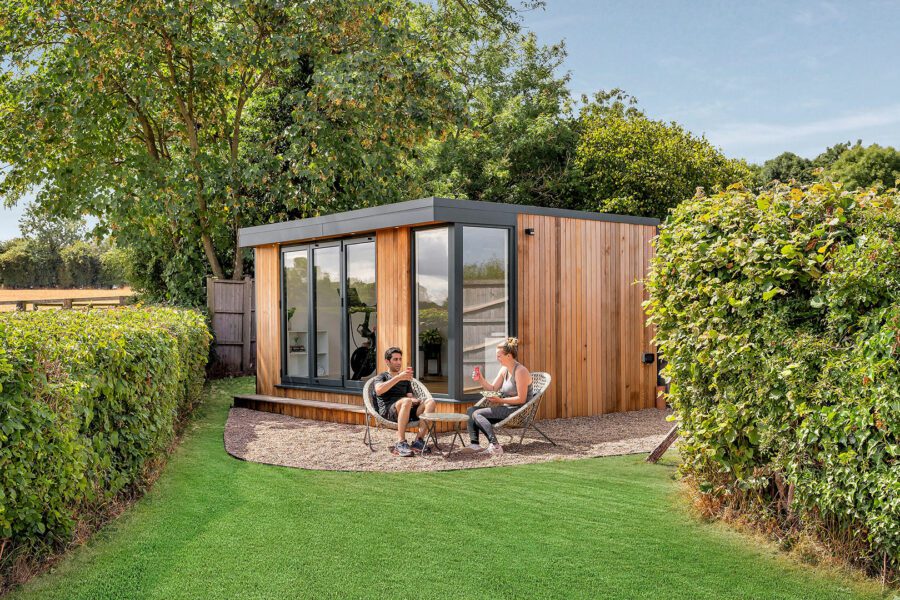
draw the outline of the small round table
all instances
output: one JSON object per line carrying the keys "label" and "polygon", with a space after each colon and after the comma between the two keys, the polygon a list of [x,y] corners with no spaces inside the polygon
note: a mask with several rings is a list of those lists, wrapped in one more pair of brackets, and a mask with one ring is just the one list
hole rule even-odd
{"label": "small round table", "polygon": [[424,421],[427,428],[427,432],[423,448],[427,448],[430,440],[434,449],[441,451],[437,441],[436,425],[439,423],[453,423],[453,436],[450,448],[448,452],[443,454],[445,457],[453,451],[456,439],[459,438],[462,447],[464,443],[461,432],[462,425],[468,423],[469,417],[467,414],[452,413],[426,413],[419,415],[419,419]]}

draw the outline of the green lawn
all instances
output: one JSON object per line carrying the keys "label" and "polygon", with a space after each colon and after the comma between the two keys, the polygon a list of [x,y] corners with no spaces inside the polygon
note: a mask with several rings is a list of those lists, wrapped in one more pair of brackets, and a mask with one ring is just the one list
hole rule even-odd
{"label": "green lawn", "polygon": [[649,467],[641,456],[583,460],[517,467],[420,474],[387,474],[314,472],[242,462],[227,455],[223,448],[223,429],[232,393],[252,391],[252,378],[212,382],[207,400],[155,488],[135,507],[50,572],[12,595],[17,598],[298,598],[352,597],[519,598],[822,598],[881,597],[875,585],[851,583],[830,572],[802,566],[722,526],[699,523],[689,515],[679,495],[672,462]]}

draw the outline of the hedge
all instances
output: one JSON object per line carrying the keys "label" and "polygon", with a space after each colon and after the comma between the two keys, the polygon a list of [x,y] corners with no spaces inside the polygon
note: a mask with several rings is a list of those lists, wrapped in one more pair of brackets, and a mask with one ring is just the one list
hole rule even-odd
{"label": "hedge", "polygon": [[37,554],[69,541],[77,522],[91,519],[109,500],[141,484],[152,461],[159,458],[172,442],[176,422],[200,398],[210,338],[203,315],[193,311],[156,307],[91,310],[44,311],[0,314],[0,532],[0,543],[8,555]]}
{"label": "hedge", "polygon": [[685,475],[697,485],[702,503],[763,516],[783,526],[813,531],[837,553],[850,554],[874,571],[895,572],[900,564],[900,234],[900,196],[896,190],[846,192],[836,183],[823,181],[804,188],[781,185],[755,195],[737,185],[710,197],[700,195],[678,207],[660,229],[649,282],[648,310],[671,380],[670,398],[680,424],[680,447]]}

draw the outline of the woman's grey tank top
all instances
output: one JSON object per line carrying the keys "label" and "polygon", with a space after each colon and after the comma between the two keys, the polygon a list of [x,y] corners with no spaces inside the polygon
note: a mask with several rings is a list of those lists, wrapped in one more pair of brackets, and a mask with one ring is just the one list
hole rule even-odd
{"label": "woman's grey tank top", "polygon": [[[512,397],[518,395],[517,386],[515,379],[515,371],[520,365],[516,363],[511,373],[508,371],[504,380],[499,390],[501,397]],[[529,385],[526,401],[530,399],[531,391],[531,385]]]}

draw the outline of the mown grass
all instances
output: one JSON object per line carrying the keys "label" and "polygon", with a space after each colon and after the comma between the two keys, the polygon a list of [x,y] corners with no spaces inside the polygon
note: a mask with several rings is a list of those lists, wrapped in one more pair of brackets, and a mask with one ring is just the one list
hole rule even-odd
{"label": "mown grass", "polygon": [[212,382],[207,398],[155,488],[131,510],[48,573],[12,594],[16,598],[326,598],[330,597],[543,598],[818,598],[881,597],[876,586],[784,558],[774,549],[721,526],[701,523],[691,516],[679,494],[672,460],[652,467],[636,456],[441,473],[399,474],[313,472],[241,462],[224,453],[222,435],[232,393],[252,390],[252,378]]}

